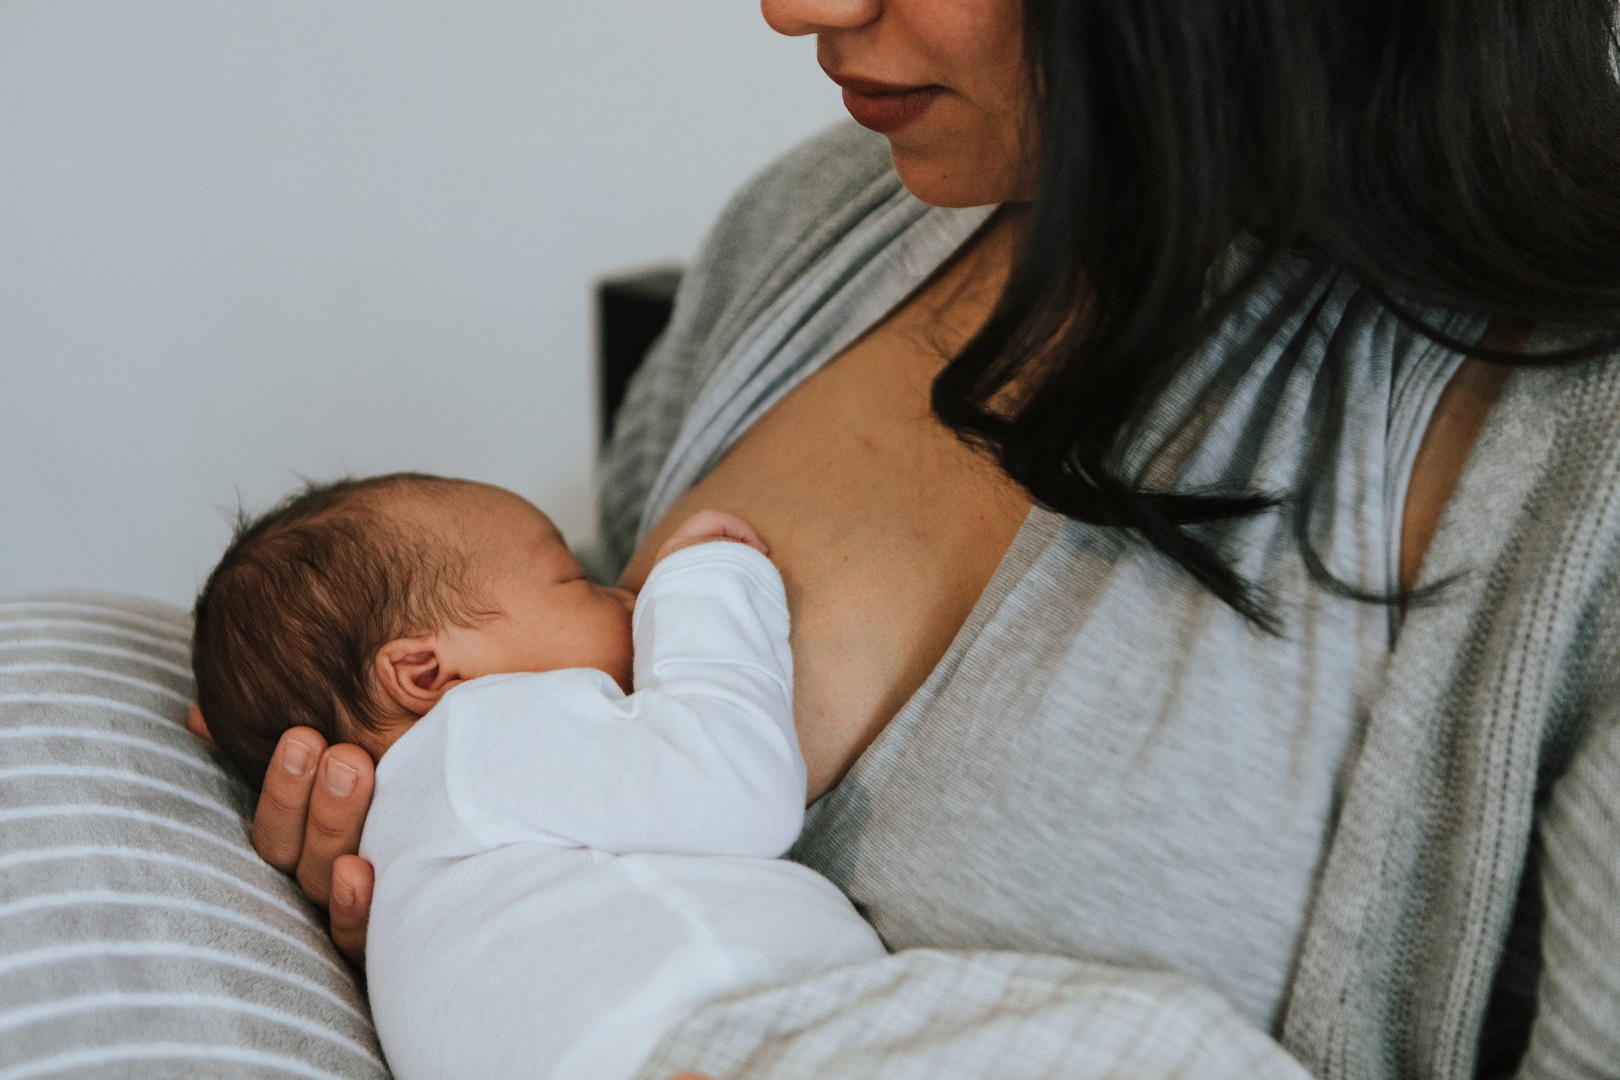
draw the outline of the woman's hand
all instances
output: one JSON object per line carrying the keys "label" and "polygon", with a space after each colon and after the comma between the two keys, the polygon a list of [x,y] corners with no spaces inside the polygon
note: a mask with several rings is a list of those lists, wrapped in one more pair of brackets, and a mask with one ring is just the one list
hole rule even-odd
{"label": "woman's hand", "polygon": [[320,733],[304,726],[285,731],[268,768],[253,822],[252,837],[256,850],[269,864],[294,875],[300,887],[313,903],[328,908],[331,936],[339,951],[357,968],[363,967],[366,935],[374,879],[371,864],[356,855],[373,788],[374,766],[368,754],[358,746],[343,744],[328,747]]}

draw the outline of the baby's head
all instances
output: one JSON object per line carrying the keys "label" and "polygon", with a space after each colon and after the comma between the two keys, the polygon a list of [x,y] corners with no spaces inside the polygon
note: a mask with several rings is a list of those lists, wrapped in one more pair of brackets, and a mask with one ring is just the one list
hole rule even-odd
{"label": "baby's head", "polygon": [[357,742],[376,759],[453,685],[488,674],[584,667],[602,670],[628,691],[631,674],[631,593],[591,583],[550,520],[525,499],[495,486],[414,474],[393,475],[311,486],[254,520],[243,519],[196,601],[193,657],[198,703],[210,735],[247,782],[257,788],[283,731],[307,725],[331,742]]}

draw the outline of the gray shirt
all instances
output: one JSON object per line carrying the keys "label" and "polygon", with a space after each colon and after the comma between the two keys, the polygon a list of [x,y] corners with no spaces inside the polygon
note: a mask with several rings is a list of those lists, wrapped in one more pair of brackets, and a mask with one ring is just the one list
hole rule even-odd
{"label": "gray shirt", "polygon": [[[937,946],[1034,952],[1179,970],[1206,980],[1256,1023],[1270,1028],[1280,1008],[1330,824],[1343,759],[1383,678],[1391,642],[1390,610],[1340,598],[1310,578],[1295,539],[1293,506],[1229,529],[1245,575],[1262,585],[1288,621],[1280,638],[1256,632],[1157,552],[1121,533],[1033,510],[987,590],[936,670],[835,791],[819,801],[795,855],[845,887],[892,947]],[[1329,440],[1312,526],[1318,550],[1341,578],[1379,594],[1395,588],[1401,499],[1432,406],[1461,357],[1417,338],[1354,285],[1304,260],[1284,267],[1202,350],[1156,407],[1136,463],[1157,485],[1240,483],[1255,491],[1292,492],[1303,486],[1310,448]],[[848,233],[753,322],[717,366],[690,411],[641,515],[643,533],[769,408],[904,299],[982,224],[990,211],[931,209],[900,188]],[[1326,368],[1343,378],[1348,412],[1327,432]],[[920,783],[948,783],[949,797],[922,801],[913,794]],[[1240,274],[1245,256],[1237,251],[1217,273]],[[1447,321],[1454,334],[1476,334],[1478,326]]]}
{"label": "gray shirt", "polygon": [[[1559,688],[1610,639],[1596,615],[1613,596],[1587,558],[1581,589],[1548,594],[1547,571],[1576,557],[1568,532],[1581,515],[1599,514],[1614,432],[1611,376],[1591,367],[1516,376],[1454,498],[1477,517],[1443,524],[1424,574],[1470,573],[1476,584],[1414,613],[1392,658],[1390,611],[1340,598],[1305,574],[1288,507],[1227,530],[1243,571],[1266,586],[1287,623],[1280,638],[1260,636],[1161,557],[1130,537],[1034,511],[940,666],[838,788],[819,803],[796,854],[846,887],[893,946],[1005,950],[1179,973],[1218,995],[1326,1075],[1467,1074],[1492,986],[1503,953],[1529,841],[1527,813],[1561,772],[1589,717],[1558,712]],[[978,223],[972,213],[929,211],[900,191],[874,139],[844,129],[803,148],[738,196],[694,270],[667,338],[634,386],[603,472],[604,539],[617,557],[762,411],[888,309]],[[1347,279],[1302,259],[1282,265],[1161,398],[1133,457],[1155,484],[1243,480],[1262,490],[1295,492],[1309,471],[1318,496],[1310,517],[1312,543],[1340,579],[1377,592],[1393,586],[1404,484],[1434,400],[1460,359],[1406,330]],[[1586,629],[1549,646],[1520,612],[1541,603]],[[1599,451],[1572,459],[1552,417],[1582,415]],[[1494,651],[1552,677],[1510,688],[1480,658]],[[1560,978],[1590,987],[1592,958],[1566,948]],[[1570,872],[1614,881],[1613,851]],[[1445,318],[1443,328],[1466,340],[1478,336],[1480,319]],[[1536,982],[1534,935],[1520,937],[1518,949]],[[1536,735],[1505,744],[1494,733],[1505,723]],[[1523,994],[1510,1018],[1522,1036],[1530,1009]],[[974,984],[959,970],[932,994]],[[1326,394],[1332,377],[1344,380],[1340,407]],[[1008,962],[962,960],[981,975]],[[727,1021],[734,1036],[749,1010],[740,1004]],[[1320,468],[1306,453],[1325,439]],[[1603,920],[1587,936],[1616,937]]]}

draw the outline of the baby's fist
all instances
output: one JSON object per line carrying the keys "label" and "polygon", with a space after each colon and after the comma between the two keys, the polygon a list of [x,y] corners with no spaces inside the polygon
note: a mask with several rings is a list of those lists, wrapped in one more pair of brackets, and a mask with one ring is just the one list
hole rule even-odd
{"label": "baby's fist", "polygon": [[711,509],[699,511],[684,521],[659,549],[655,560],[659,561],[684,548],[712,541],[727,541],[745,544],[764,554],[769,555],[769,549],[751,525],[733,514]]}

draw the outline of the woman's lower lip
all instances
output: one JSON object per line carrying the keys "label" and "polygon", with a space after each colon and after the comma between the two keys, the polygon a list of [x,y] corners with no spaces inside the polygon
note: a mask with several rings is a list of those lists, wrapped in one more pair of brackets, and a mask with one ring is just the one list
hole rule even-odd
{"label": "woman's lower lip", "polygon": [[858,93],[846,87],[843,91],[843,100],[846,108],[856,122],[869,129],[884,134],[894,132],[919,118],[943,91],[943,87],[931,86],[914,90],[891,93]]}

